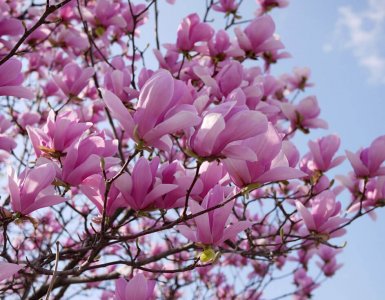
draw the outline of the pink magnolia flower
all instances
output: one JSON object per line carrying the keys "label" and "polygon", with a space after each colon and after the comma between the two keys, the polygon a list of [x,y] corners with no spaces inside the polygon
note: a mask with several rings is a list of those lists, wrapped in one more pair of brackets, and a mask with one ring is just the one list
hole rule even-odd
{"label": "pink magnolia flower", "polygon": [[288,0],[257,0],[257,4],[258,2],[260,6],[260,8],[257,12],[257,15],[261,15],[270,11],[275,8],[283,8],[287,6],[288,6],[289,2]]}
{"label": "pink magnolia flower", "polygon": [[194,68],[195,73],[199,76],[206,86],[211,88],[211,94],[215,95],[219,100],[223,96],[227,97],[230,93],[241,85],[243,78],[243,68],[241,64],[237,61],[233,61],[226,64],[218,73],[213,79],[211,76],[209,70],[201,67]]}
{"label": "pink magnolia flower", "polygon": [[338,264],[336,259],[336,255],[342,251],[339,249],[335,249],[329,246],[321,244],[318,248],[317,251],[317,255],[321,258],[322,262],[317,262],[318,267],[322,270],[325,276],[330,277],[334,275],[336,271],[342,267],[343,266],[342,264]]}
{"label": "pink magnolia flower", "polygon": [[237,106],[235,102],[226,102],[215,107],[206,112],[200,125],[196,129],[189,141],[189,146],[192,151],[201,157],[210,159],[217,158],[229,157],[250,160],[256,160],[254,152],[246,146],[242,145],[240,141],[253,137],[266,131],[267,129],[267,119],[262,113],[250,110],[245,106]]}
{"label": "pink magnolia flower", "polygon": [[12,123],[8,120],[2,115],[0,115],[0,149],[9,152],[13,149],[16,148],[17,144],[14,139],[5,132],[12,126]]}
{"label": "pink magnolia flower", "polygon": [[327,240],[330,238],[342,236],[347,231],[344,229],[336,229],[341,225],[349,220],[340,216],[341,207],[341,203],[336,201],[334,192],[329,191],[324,191],[311,200],[309,204],[311,208],[310,212],[299,200],[295,201],[297,209],[302,218],[307,230],[310,234],[314,234],[322,240]]}
{"label": "pink magnolia flower", "polygon": [[117,151],[118,144],[117,140],[106,140],[104,134],[99,135],[95,135],[84,137],[84,138],[74,142],[68,149],[64,159],[62,159],[62,171],[60,178],[62,181],[72,186],[77,186],[82,183],[83,180],[92,175],[97,174],[101,174],[102,171],[101,166],[101,159],[104,159],[105,170],[108,170],[110,167],[119,163],[121,159],[113,157]]}
{"label": "pink magnolia flower", "polygon": [[70,112],[60,113],[55,120],[55,115],[53,111],[50,111],[45,125],[41,128],[34,128],[30,126],[27,126],[27,131],[37,157],[39,157],[45,154],[51,157],[60,158],[58,157],[63,156],[67,149],[85,133],[92,125],[92,123],[80,123],[75,113]]}
{"label": "pink magnolia flower", "polygon": [[235,28],[235,32],[240,47],[245,51],[247,56],[254,58],[264,52],[278,50],[284,48],[284,46],[280,40],[273,35],[275,31],[275,26],[274,22],[270,16],[265,15],[255,19],[242,31],[239,27]]}
{"label": "pink magnolia flower", "polygon": [[127,26],[127,24],[123,17],[119,14],[120,10],[120,4],[110,0],[100,0],[96,2],[94,9],[84,9],[84,16],[94,27],[103,26],[105,29],[112,25],[118,27],[123,28]]}
{"label": "pink magnolia flower", "polygon": [[1,65],[0,66],[0,96],[12,96],[21,98],[32,99],[35,97],[31,90],[22,86],[21,85],[23,81],[23,76],[21,72],[22,67],[22,63],[17,59],[11,58]]}
{"label": "pink magnolia flower", "polygon": [[367,148],[362,149],[355,153],[349,152],[351,151],[346,151],[347,158],[348,158],[354,170],[355,174],[359,177],[372,177],[381,175],[385,175],[385,166],[381,166],[385,160],[385,136],[380,136],[373,141],[371,145]]}
{"label": "pink magnolia flower", "polygon": [[[228,225],[231,212],[234,205],[234,201],[231,201],[224,206],[203,214],[194,218],[194,222],[196,226],[196,229],[192,229],[186,225],[179,225],[177,228],[186,238],[194,242],[198,242],[207,245],[220,245],[226,240],[235,238],[238,234],[251,226],[251,222],[247,221],[240,221],[230,225]],[[201,204],[199,204],[191,199],[190,198],[189,205],[193,215],[210,208],[222,203],[225,201],[225,189],[221,186],[217,185],[208,193]]]}
{"label": "pink magnolia flower", "polygon": [[306,154],[301,163],[302,165],[301,169],[304,171],[308,170],[312,172],[318,170],[324,172],[328,171],[328,170],[337,166],[343,162],[345,158],[344,156],[340,156],[333,158],[338,149],[340,145],[340,140],[338,136],[334,135],[330,135],[314,141],[309,141],[308,145],[310,149],[310,153]]}
{"label": "pink magnolia flower", "polygon": [[105,73],[104,82],[104,87],[108,90],[114,93],[119,98],[124,102],[128,102],[130,100],[139,96],[139,92],[134,89],[130,88],[131,82],[131,73],[129,69],[125,67],[124,61],[120,58],[114,58],[111,64],[116,68],[113,70],[109,70]]}
{"label": "pink magnolia flower", "polygon": [[290,166],[289,163],[282,150],[282,141],[275,128],[270,123],[266,132],[257,136],[244,141],[242,145],[253,151],[257,159],[246,161],[241,157],[237,159],[229,158],[223,160],[224,165],[229,174],[232,181],[239,187],[244,187],[250,184],[257,183],[262,184],[262,183],[300,178],[306,176],[306,174]]}
{"label": "pink magnolia flower", "polygon": [[11,18],[2,14],[0,14],[0,37],[5,36],[15,36],[20,35],[24,33],[24,29],[23,24],[20,20],[13,18]]}
{"label": "pink magnolia flower", "polygon": [[[160,166],[157,173],[157,177],[163,185],[168,184],[172,184],[177,186],[176,188],[161,197],[156,200],[156,207],[166,209],[183,206],[185,202],[186,192],[189,188],[194,178],[194,171],[190,172],[184,168],[180,162],[175,161],[169,164],[164,164]],[[195,197],[202,192],[202,180],[198,179],[193,188],[190,195],[191,197]]]}
{"label": "pink magnolia flower", "polygon": [[310,74],[311,72],[309,68],[303,67],[305,68],[294,68],[293,73],[292,75],[287,74],[282,76],[282,79],[288,83],[289,87],[289,89],[293,91],[294,90],[298,89],[303,91],[306,87],[310,87],[314,85],[314,84],[309,82]]}
{"label": "pink magnolia flower", "polygon": [[24,267],[16,264],[4,262],[0,262],[0,282],[12,276],[22,269]]}
{"label": "pink magnolia flower", "polygon": [[[106,184],[102,175],[98,174],[95,174],[90,176],[83,180],[79,187],[82,193],[88,197],[96,206],[100,214],[104,213],[103,212]],[[108,195],[106,206],[106,216],[112,216],[118,208],[126,207],[127,205],[120,193],[118,189],[116,188],[114,183],[112,183]]]}
{"label": "pink magnolia flower", "polygon": [[169,193],[178,188],[178,185],[174,184],[164,184],[160,182],[159,178],[156,177],[159,163],[159,158],[155,158],[150,162],[142,156],[136,163],[130,175],[127,173],[123,174],[115,180],[115,187],[121,192],[124,199],[129,206],[136,211],[148,209],[156,207],[156,202],[161,201],[159,198]]}
{"label": "pink magnolia flower", "polygon": [[[134,29],[138,30],[137,29],[137,28],[145,23],[148,17],[148,11],[144,12],[142,12],[146,9],[146,5],[142,3],[136,4],[131,3],[130,5],[127,5],[126,9],[123,10],[122,15],[127,25],[124,29],[125,30],[130,33],[133,34]],[[134,16],[135,14],[136,18],[134,21]]]}
{"label": "pink magnolia flower", "polygon": [[64,68],[61,76],[57,75],[53,75],[53,79],[64,95],[70,98],[78,96],[83,89],[88,85],[90,78],[94,75],[94,70],[91,66],[83,69],[79,67],[76,63],[68,63]]}
{"label": "pink magnolia flower", "polygon": [[155,286],[155,280],[147,280],[143,274],[140,273],[136,275],[128,282],[125,279],[121,278],[116,281],[115,298],[117,300],[149,300],[153,299],[153,295]]}
{"label": "pink magnolia flower", "polygon": [[311,294],[313,290],[315,290],[319,285],[319,283],[316,283],[307,273],[305,269],[301,268],[294,272],[294,283],[297,287],[298,289],[295,293],[295,298],[293,299],[300,300],[307,300]]}
{"label": "pink magnolia flower", "polygon": [[32,169],[26,168],[17,178],[17,176],[13,169],[10,169],[8,176],[8,184],[11,200],[11,204],[13,211],[17,212],[23,215],[27,215],[36,210],[42,208],[58,204],[64,202],[66,198],[54,195],[55,191],[52,184],[56,176],[55,166],[51,163],[44,163],[46,164],[41,164]]}
{"label": "pink magnolia flower", "polygon": [[315,96],[309,96],[301,101],[296,105],[289,103],[282,103],[281,106],[282,112],[287,119],[291,122],[292,129],[298,128],[299,129],[308,134],[310,128],[322,128],[327,129],[328,127],[327,123],[323,120],[318,118],[320,111],[317,100]]}
{"label": "pink magnolia flower", "polygon": [[205,42],[211,39],[214,33],[214,31],[212,27],[206,23],[201,22],[199,16],[195,13],[186,17],[179,26],[178,28],[176,45],[177,49],[183,52],[187,52],[193,50],[197,42]]}
{"label": "pink magnolia flower", "polygon": [[152,75],[145,83],[140,92],[139,99],[133,117],[117,96],[108,91],[103,91],[103,99],[114,117],[119,121],[123,128],[136,142],[149,146],[153,146],[169,152],[172,145],[172,141],[168,135],[191,127],[198,124],[200,120],[194,107],[187,103],[191,100],[186,86],[183,82],[175,80],[168,71],[160,70]]}
{"label": "pink magnolia flower", "polygon": [[234,13],[236,12],[238,8],[238,2],[237,4],[236,0],[219,0],[219,3],[212,6],[213,10],[220,12],[227,13]]}

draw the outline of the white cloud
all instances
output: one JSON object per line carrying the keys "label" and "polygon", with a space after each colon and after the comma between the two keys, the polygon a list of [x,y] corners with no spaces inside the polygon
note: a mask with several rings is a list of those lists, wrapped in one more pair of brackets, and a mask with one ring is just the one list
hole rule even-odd
{"label": "white cloud", "polygon": [[[333,44],[351,50],[358,63],[369,72],[369,81],[375,83],[380,83],[385,84],[385,0],[367,0],[366,7],[360,11],[352,8],[352,6],[342,6],[338,8],[339,17],[336,26]],[[330,52],[334,47],[329,43],[324,45],[324,50]]]}

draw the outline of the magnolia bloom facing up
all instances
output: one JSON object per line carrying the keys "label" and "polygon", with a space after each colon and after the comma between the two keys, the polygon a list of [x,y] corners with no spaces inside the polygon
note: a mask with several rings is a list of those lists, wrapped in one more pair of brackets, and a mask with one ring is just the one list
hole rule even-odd
{"label": "magnolia bloom facing up", "polygon": [[16,264],[4,262],[0,262],[0,282],[10,277],[15,274],[20,270],[24,267]]}
{"label": "magnolia bloom facing up", "polygon": [[366,177],[364,176],[372,177],[376,176],[385,175],[385,166],[381,166],[385,160],[385,136],[380,136],[373,141],[370,147],[362,149],[355,153],[349,152],[351,151],[346,151],[347,158],[348,158],[355,172],[356,176],[361,177]]}
{"label": "magnolia bloom facing up", "polygon": [[16,97],[29,99],[33,99],[34,96],[31,90],[22,86],[21,85],[23,81],[23,76],[21,72],[22,64],[19,60],[11,58],[7,61],[4,64],[0,65],[0,96],[12,96]]}
{"label": "magnolia bloom facing up", "polygon": [[54,187],[52,184],[56,176],[56,171],[54,165],[51,163],[44,163],[46,164],[41,164],[32,169],[27,168],[17,177],[13,169],[10,169],[8,180],[8,184],[11,200],[11,205],[13,210],[23,215],[26,215],[38,209],[58,204],[64,202],[65,198],[55,195]]}
{"label": "magnolia bloom facing up", "polygon": [[342,236],[347,231],[344,229],[338,229],[338,227],[349,220],[340,216],[341,207],[341,203],[336,201],[334,192],[329,191],[325,191],[320,194],[310,201],[310,205],[311,209],[309,211],[299,200],[295,200],[297,209],[302,218],[308,232],[323,240],[327,240],[330,238]]}
{"label": "magnolia bloom facing up", "polygon": [[147,280],[144,275],[140,273],[135,276],[129,281],[127,282],[125,279],[121,278],[116,281],[115,300],[148,300],[153,299],[153,295],[155,286],[155,280]]}
{"label": "magnolia bloom facing up", "polygon": [[[194,242],[198,242],[208,246],[211,245],[220,245],[226,240],[235,238],[238,234],[251,226],[251,222],[247,221],[240,221],[228,226],[230,214],[234,205],[234,201],[231,201],[223,206],[201,215],[194,218],[196,229],[192,229],[186,225],[181,225],[176,228],[188,239]],[[200,204],[190,199],[189,205],[193,215],[210,208],[222,203],[225,201],[225,191],[224,187],[217,185],[208,193],[201,204]]]}

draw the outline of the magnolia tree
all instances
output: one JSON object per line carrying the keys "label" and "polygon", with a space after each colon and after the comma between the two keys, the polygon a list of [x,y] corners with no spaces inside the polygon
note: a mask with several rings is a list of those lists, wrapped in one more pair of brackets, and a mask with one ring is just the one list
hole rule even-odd
{"label": "magnolia tree", "polygon": [[[123,300],[172,299],[309,299],[325,278],[332,277],[341,266],[335,258],[344,246],[339,237],[345,235],[347,225],[385,205],[385,136],[379,137],[367,148],[337,156],[340,140],[335,134],[308,141],[308,152],[301,156],[293,141],[293,136],[307,134],[312,130],[326,127],[315,96],[308,95],[310,70],[301,67],[288,74],[272,76],[273,64],[289,56],[275,32],[275,24],[268,12],[288,5],[285,0],[257,0],[251,20],[242,16],[242,0],[205,0],[205,11],[180,17],[180,25],[175,31],[176,40],[163,44],[159,38],[159,5],[171,10],[174,1],[154,0],[131,1],[115,0],[60,0],[34,1],[0,0],[0,150],[1,174],[9,174],[1,179],[0,236],[0,294],[2,299],[74,299],[88,296]],[[342,163],[346,155],[353,170],[345,176],[330,177],[329,171]],[[144,40],[139,30],[151,32],[149,40]],[[152,60],[158,68],[146,68],[145,61]]]}

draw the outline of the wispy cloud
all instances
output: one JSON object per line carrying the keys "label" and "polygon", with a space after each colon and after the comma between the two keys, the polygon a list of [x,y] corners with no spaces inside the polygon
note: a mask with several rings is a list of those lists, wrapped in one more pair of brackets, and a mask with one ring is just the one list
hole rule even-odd
{"label": "wispy cloud", "polygon": [[365,68],[369,73],[369,81],[375,83],[380,83],[385,84],[385,0],[367,0],[366,7],[362,10],[355,9],[351,6],[342,6],[338,8],[339,17],[336,24],[336,29],[334,34],[333,43],[324,45],[324,50],[328,52],[333,50],[333,46],[343,47],[345,49],[351,50],[359,65]]}

